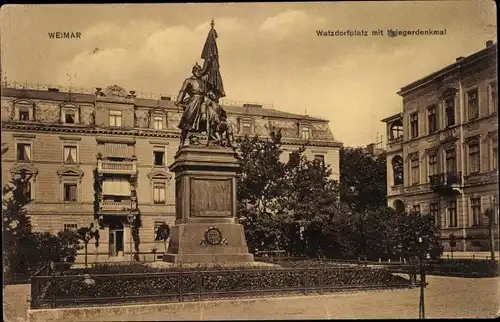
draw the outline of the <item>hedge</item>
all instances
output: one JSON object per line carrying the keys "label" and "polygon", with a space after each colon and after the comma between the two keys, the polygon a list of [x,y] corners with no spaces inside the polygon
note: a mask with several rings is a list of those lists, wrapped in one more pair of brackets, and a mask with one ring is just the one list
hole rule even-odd
{"label": "hedge", "polygon": [[[494,277],[500,275],[498,261],[492,260],[462,259],[441,259],[437,260],[429,260],[424,262],[426,275],[450,276],[461,277]],[[407,270],[396,268],[398,271],[407,272]]]}

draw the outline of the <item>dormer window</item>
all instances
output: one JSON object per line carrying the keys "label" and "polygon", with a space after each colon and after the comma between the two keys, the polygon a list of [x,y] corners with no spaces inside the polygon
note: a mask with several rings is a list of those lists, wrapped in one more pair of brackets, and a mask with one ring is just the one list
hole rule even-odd
{"label": "dormer window", "polygon": [[109,111],[109,126],[114,127],[121,127],[122,125],[122,111],[112,110],[113,111]]}
{"label": "dormer window", "polygon": [[250,122],[246,121],[244,122],[242,122],[241,127],[242,125],[242,129],[241,133],[244,135],[250,135],[252,132],[252,126]]}
{"label": "dormer window", "polygon": [[77,124],[78,122],[78,108],[76,105],[70,104],[66,104],[68,105],[62,105],[61,108],[61,123],[66,124]]}
{"label": "dormer window", "polygon": [[20,108],[19,111],[19,120],[22,121],[28,121],[30,120],[30,116],[29,109],[27,108]]}
{"label": "dormer window", "polygon": [[155,116],[153,120],[153,128],[156,129],[163,129],[163,118],[160,116]]}
{"label": "dormer window", "polygon": [[14,101],[15,117],[16,115],[15,119],[19,121],[33,121],[34,119],[34,108],[35,104],[33,102],[26,100],[17,100],[19,101]]}
{"label": "dormer window", "polygon": [[304,126],[303,128],[302,126],[301,134],[301,138],[305,140],[309,140],[310,138],[310,128],[306,126]]}
{"label": "dormer window", "polygon": [[72,111],[66,111],[65,116],[65,123],[68,124],[75,124],[75,113]]}

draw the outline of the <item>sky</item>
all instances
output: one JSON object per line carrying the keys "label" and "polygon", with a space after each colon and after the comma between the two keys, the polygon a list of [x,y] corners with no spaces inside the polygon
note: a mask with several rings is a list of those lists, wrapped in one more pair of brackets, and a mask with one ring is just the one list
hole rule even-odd
{"label": "sky", "polygon": [[[210,20],[214,18],[223,81],[227,100],[268,104],[281,111],[320,117],[328,120],[334,137],[348,146],[366,146],[382,135],[385,143],[385,126],[381,119],[402,111],[402,98],[396,94],[400,88],[454,62],[456,57],[469,55],[484,48],[487,40],[496,41],[496,10],[494,1],[476,0],[464,1],[411,1],[276,3],[154,4],[6,5],[0,8],[0,24],[2,76],[12,81],[90,88],[118,85],[128,90],[176,95],[195,62],[202,64],[201,52],[210,27]],[[387,29],[411,30],[422,29],[446,30],[446,35],[408,36],[387,37]],[[367,31],[369,36],[317,36],[317,30],[343,31],[348,30]],[[81,39],[51,39],[48,34],[54,32],[81,32]],[[380,29],[384,31],[384,36],[372,36],[371,31]]]}

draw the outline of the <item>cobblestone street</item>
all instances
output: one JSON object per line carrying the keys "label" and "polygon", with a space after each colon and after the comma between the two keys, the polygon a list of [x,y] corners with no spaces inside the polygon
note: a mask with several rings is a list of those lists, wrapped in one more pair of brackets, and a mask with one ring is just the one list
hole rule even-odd
{"label": "cobblestone street", "polygon": [[[318,296],[271,298],[236,302],[226,301],[209,302],[193,304],[180,303],[158,312],[139,316],[121,315],[115,315],[98,319],[104,321],[143,321],[166,320],[229,320],[264,319],[328,319],[351,318],[418,318],[418,311],[419,289],[410,290],[358,292]],[[491,318],[497,316],[499,312],[500,286],[500,278],[486,278],[482,279],[428,276],[429,284],[425,291],[425,298],[426,318]],[[26,300],[29,294],[29,286],[25,285],[8,286],[5,291],[4,308],[4,314],[5,320],[14,322],[25,321],[28,304]]]}

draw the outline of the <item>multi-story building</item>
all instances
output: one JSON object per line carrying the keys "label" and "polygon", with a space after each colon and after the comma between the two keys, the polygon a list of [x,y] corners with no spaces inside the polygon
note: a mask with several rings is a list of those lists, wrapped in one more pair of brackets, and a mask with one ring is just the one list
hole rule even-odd
{"label": "multi-story building", "polygon": [[[56,88],[35,89],[10,83],[3,86],[1,96],[2,138],[2,176],[4,184],[14,174],[24,170],[31,176],[28,192],[31,201],[27,207],[35,230],[53,232],[81,227],[96,222],[100,228],[100,244],[98,248],[89,243],[89,261],[104,261],[114,258],[129,258],[133,249],[131,224],[139,213],[142,223],[140,230],[140,252],[148,253],[155,247],[161,253],[164,245],[156,239],[155,229],[164,222],[172,226],[175,219],[175,181],[168,167],[174,160],[180,133],[177,127],[182,111],[174,105],[170,97],[161,97],[154,99],[139,98],[134,91],[128,91],[116,85],[94,91],[77,93]],[[262,137],[267,137],[270,129],[281,129],[285,161],[290,152],[307,142],[306,155],[311,158],[321,159],[332,167],[334,179],[339,180],[339,150],[341,143],[333,138],[327,120],[265,108],[260,105],[245,104],[244,106],[225,106],[229,121],[234,127],[237,136],[258,134]]]}
{"label": "multi-story building", "polygon": [[[403,98],[403,111],[383,120],[386,124],[388,141],[387,148],[387,171],[388,205],[397,209],[405,209],[433,215],[438,226],[445,249],[449,250],[449,235],[454,234],[457,242],[455,250],[462,251],[477,251],[489,249],[488,219],[485,215],[486,210],[491,209],[495,215],[493,225],[498,225],[498,123],[497,72],[496,68],[497,45],[488,40],[485,48],[467,57],[460,57],[452,64],[402,88],[398,93]],[[498,246],[498,229],[494,228],[494,235]]]}

